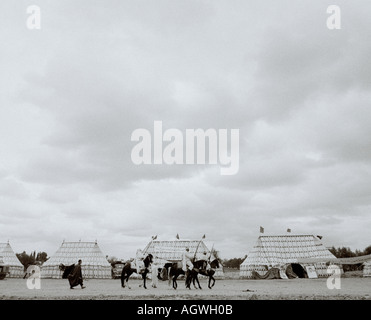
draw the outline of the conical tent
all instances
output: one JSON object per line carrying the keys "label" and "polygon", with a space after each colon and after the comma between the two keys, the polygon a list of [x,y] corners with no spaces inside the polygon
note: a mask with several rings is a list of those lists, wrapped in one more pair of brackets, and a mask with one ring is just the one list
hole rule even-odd
{"label": "conical tent", "polygon": [[[260,236],[252,250],[248,253],[247,257],[240,266],[240,277],[250,278],[254,277],[254,272],[262,276],[273,267],[279,268],[284,278],[287,267],[301,268],[307,274],[314,277],[323,277],[328,276],[326,262],[327,259],[337,259],[322,243],[319,238],[312,235],[280,235],[276,236]],[[306,259],[313,259],[314,262],[302,263]],[[315,261],[316,258],[320,260]]]}
{"label": "conical tent", "polygon": [[[148,254],[152,254],[154,258],[154,262],[159,265],[164,265],[169,262],[174,262],[182,260],[182,255],[186,247],[188,247],[190,252],[193,256],[195,253],[195,259],[202,259],[204,250],[205,251],[210,254],[210,251],[203,241],[197,240],[175,240],[153,240],[147,245],[143,251],[144,255]],[[221,267],[216,270],[215,276],[219,277],[223,277],[224,275],[222,267]],[[215,257],[211,256],[211,261]]]}
{"label": "conical tent", "polygon": [[42,265],[41,270],[41,276],[44,278],[61,278],[63,273],[59,268],[60,264],[67,266],[78,263],[78,260],[82,259],[82,273],[84,278],[111,278],[111,266],[97,244],[97,242],[80,242],[63,242],[61,246],[53,256]]}
{"label": "conical tent", "polygon": [[24,273],[24,267],[15,254],[9,243],[10,242],[6,243],[0,243],[0,255],[5,265],[9,266],[9,277],[17,278],[18,277],[23,277]]}

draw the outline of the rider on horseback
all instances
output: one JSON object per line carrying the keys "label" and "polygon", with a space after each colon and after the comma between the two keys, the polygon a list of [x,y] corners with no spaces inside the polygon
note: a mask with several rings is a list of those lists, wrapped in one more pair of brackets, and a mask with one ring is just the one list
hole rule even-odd
{"label": "rider on horseback", "polygon": [[141,249],[138,249],[136,253],[136,265],[138,273],[138,274],[143,272],[145,270],[144,261],[143,263],[144,258],[145,258],[143,253]]}
{"label": "rider on horseback", "polygon": [[193,255],[189,252],[189,248],[187,246],[185,250],[183,253],[182,259],[183,265],[183,271],[187,271],[187,269],[192,270],[193,268],[193,262],[192,264]]}
{"label": "rider on horseback", "polygon": [[206,250],[205,250],[202,255],[202,258],[200,260],[204,261],[202,268],[202,269],[206,270],[210,268],[210,265],[209,264],[211,255],[209,252],[208,254]]}

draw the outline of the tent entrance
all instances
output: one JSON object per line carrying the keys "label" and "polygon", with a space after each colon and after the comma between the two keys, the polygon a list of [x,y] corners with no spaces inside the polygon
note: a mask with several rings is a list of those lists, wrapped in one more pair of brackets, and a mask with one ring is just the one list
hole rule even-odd
{"label": "tent entrance", "polygon": [[308,278],[307,272],[305,270],[300,264],[296,263],[292,263],[291,266],[293,272],[300,278]]}

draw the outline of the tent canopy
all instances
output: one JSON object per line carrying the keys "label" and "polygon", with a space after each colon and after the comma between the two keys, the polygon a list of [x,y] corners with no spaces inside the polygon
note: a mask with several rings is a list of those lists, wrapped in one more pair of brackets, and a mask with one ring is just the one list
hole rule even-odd
{"label": "tent canopy", "polygon": [[82,268],[83,276],[89,278],[111,278],[111,266],[97,244],[97,242],[84,242],[80,241],[76,242],[63,242],[63,243],[54,255],[42,265],[42,277],[52,277],[61,278],[62,273],[59,269],[59,265],[62,264],[66,266],[74,264],[77,264],[78,260],[82,259]]}
{"label": "tent canopy", "polygon": [[24,274],[24,267],[15,254],[9,243],[9,242],[5,243],[0,243],[0,255],[2,258],[4,265],[10,266],[9,267],[9,273],[10,271],[9,277],[22,277]]}
{"label": "tent canopy", "polygon": [[191,255],[195,255],[196,260],[202,258],[204,252],[210,253],[210,251],[202,240],[153,240],[147,245],[143,251],[143,254],[152,254],[157,265],[158,263],[163,265],[168,262],[173,262],[182,260],[182,255],[186,248],[188,247]]}
{"label": "tent canopy", "polygon": [[319,275],[326,275],[326,267],[325,262],[329,260],[336,260],[336,257],[324,246],[319,238],[312,235],[293,235],[288,235],[260,236],[252,250],[248,253],[247,257],[240,266],[240,276],[247,277],[252,277],[252,271],[261,272],[266,272],[266,268],[278,267],[293,263],[309,264],[314,265]]}
{"label": "tent canopy", "polygon": [[[181,261],[183,253],[188,246],[191,255],[195,256],[195,260],[203,259],[203,252],[211,253],[211,252],[206,245],[203,240],[176,239],[177,240],[153,240],[147,245],[143,251],[144,255],[148,254],[152,254],[154,258],[154,261],[156,264],[164,266],[166,263],[171,262]],[[215,276],[222,278],[224,275],[222,265],[216,271]],[[210,260],[215,259],[215,256],[211,254]]]}

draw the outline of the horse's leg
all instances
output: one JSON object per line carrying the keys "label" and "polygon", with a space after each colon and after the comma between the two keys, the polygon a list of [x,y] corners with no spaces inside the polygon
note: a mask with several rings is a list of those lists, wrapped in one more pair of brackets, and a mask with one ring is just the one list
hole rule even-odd
{"label": "horse's leg", "polygon": [[[209,278],[209,289],[211,289],[215,284],[215,278],[211,275]],[[210,285],[212,279],[213,283]]]}
{"label": "horse's leg", "polygon": [[[125,285],[125,281],[127,285],[128,281],[129,275],[125,274],[122,278],[121,281],[121,282],[123,288],[127,287]],[[130,289],[129,285],[128,288]]]}
{"label": "horse's leg", "polygon": [[192,276],[192,275],[191,271],[187,271],[186,274],[186,282],[185,280],[186,288],[188,288],[190,290],[191,290]]}
{"label": "horse's leg", "polygon": [[198,286],[198,289],[202,289],[202,288],[199,281],[198,277],[198,273],[196,272],[195,271],[193,275],[192,275],[194,288],[197,289],[195,282],[197,282]]}
{"label": "horse's leg", "polygon": [[196,273],[196,278],[195,276],[199,289],[203,289],[202,288],[199,281],[197,274]]}
{"label": "horse's leg", "polygon": [[145,289],[147,289],[146,284],[146,278],[147,272],[143,272],[142,275],[143,281],[143,285]]}
{"label": "horse's leg", "polygon": [[168,285],[170,286],[171,285],[172,275],[170,274],[171,268],[170,266],[168,269]]}
{"label": "horse's leg", "polygon": [[190,280],[191,281],[192,281],[194,288],[197,289],[196,284],[195,285],[196,279],[198,282],[198,277],[196,273]]}
{"label": "horse's leg", "polygon": [[130,272],[129,271],[126,278],[126,282],[129,289],[131,289],[131,288],[128,284],[128,282],[129,278],[132,273]]}
{"label": "horse's leg", "polygon": [[168,286],[170,287],[171,286],[171,282],[173,278],[171,277],[169,277],[168,280]]}
{"label": "horse's leg", "polygon": [[122,273],[121,276],[121,285],[124,289],[125,287],[125,273]]}
{"label": "horse's leg", "polygon": [[176,282],[177,278],[177,275],[174,275],[173,280],[173,288],[176,289],[177,289],[177,280]]}
{"label": "horse's leg", "polygon": [[190,279],[189,280],[189,275],[186,270],[185,277],[185,287],[188,288]]}

